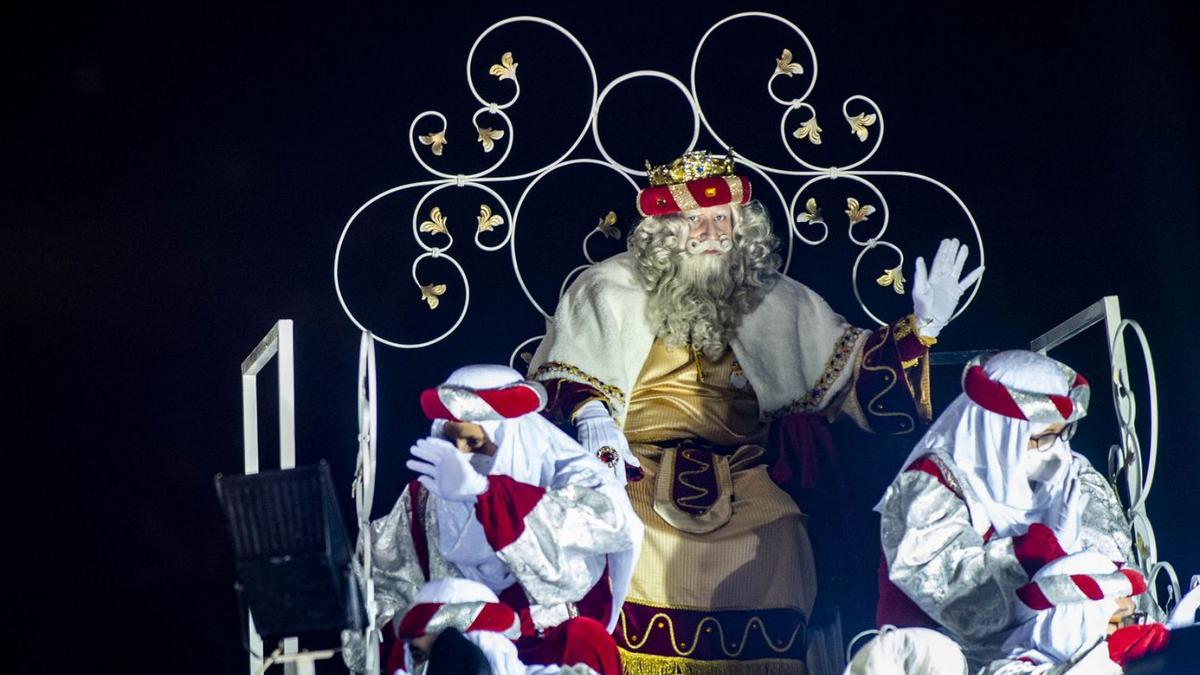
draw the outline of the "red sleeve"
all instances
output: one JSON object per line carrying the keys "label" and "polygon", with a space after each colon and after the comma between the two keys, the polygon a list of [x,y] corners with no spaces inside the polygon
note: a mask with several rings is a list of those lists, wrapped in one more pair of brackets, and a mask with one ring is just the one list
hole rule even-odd
{"label": "red sleeve", "polygon": [[925,473],[936,478],[941,485],[952,492],[961,499],[962,497],[961,493],[951,485],[942,472],[940,466],[932,459],[927,455],[917,459],[904,470],[907,472],[915,471]]}
{"label": "red sleeve", "polygon": [[487,539],[493,550],[498,552],[515,541],[524,530],[524,521],[526,517],[540,501],[546,489],[517,481],[508,476],[488,476],[489,489],[477,497],[475,510],[477,517],[483,528]]}
{"label": "red sleeve", "polygon": [[1163,624],[1157,623],[1126,626],[1117,630],[1109,636],[1107,641],[1110,659],[1122,667],[1147,655],[1161,651],[1167,646],[1170,636],[1170,632]]}

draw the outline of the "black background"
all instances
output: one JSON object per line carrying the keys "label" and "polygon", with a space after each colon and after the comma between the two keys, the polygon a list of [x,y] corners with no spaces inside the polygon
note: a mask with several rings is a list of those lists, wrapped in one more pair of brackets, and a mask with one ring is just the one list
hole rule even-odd
{"label": "black background", "polygon": [[[434,164],[451,172],[478,170],[505,148],[484,156],[473,138],[463,65],[474,38],[493,21],[525,12],[553,18],[581,39],[595,60],[601,85],[637,67],[665,70],[684,80],[698,36],[735,7],[676,3],[475,6],[443,2],[356,7],[197,3],[88,7],[48,4],[8,11],[5,26],[3,241],[0,251],[7,414],[9,612],[19,623],[15,672],[58,672],[73,666],[128,671],[233,672],[242,668],[230,554],[211,483],[214,473],[242,470],[239,364],[278,317],[296,320],[297,450],[301,462],[330,461],[350,520],[358,331],[341,312],[332,285],[332,254],[342,227],[361,203],[389,187],[427,178],[409,153],[407,131],[414,114],[434,107],[449,117],[447,154]],[[1197,479],[1195,260],[1200,215],[1196,15],[1161,4],[766,3],[745,8],[774,11],[800,24],[815,45],[821,73],[812,96],[827,142],[799,150],[818,163],[845,163],[863,152],[839,118],[842,99],[859,92],[880,103],[888,126],[880,152],[863,168],[915,171],[945,181],[964,199],[984,231],[988,271],[977,302],[947,330],[938,350],[1017,347],[1102,296],[1113,293],[1148,332],[1158,368],[1163,455],[1148,509],[1157,527],[1161,555],[1187,574],[1200,570],[1194,511]],[[459,332],[422,351],[379,350],[381,433],[377,515],[402,488],[403,454],[425,425],[414,397],[459,364],[505,360],[517,342],[540,332],[541,322],[515,283],[508,252],[484,253],[470,245],[480,192],[450,189],[436,197],[458,238],[452,250],[473,280],[471,310]],[[461,306],[462,287],[443,260],[421,268],[422,280],[449,283],[441,309],[426,310],[410,277],[412,193],[366,211],[347,241],[344,283],[350,304],[372,330],[407,340],[427,339],[447,328]],[[523,91],[512,111],[518,143],[502,175],[533,170],[569,147],[587,110],[589,83],[579,54],[548,29],[517,27],[484,40],[473,68],[486,100],[505,101],[512,89],[485,74],[502,51],[514,51]],[[810,74],[810,63],[793,35],[754,19],[718,32],[700,57],[702,102],[725,139],[750,157],[789,167],[778,140],[778,109],[761,91],[781,47],[790,46]],[[551,303],[561,275],[580,262],[578,239],[612,208],[624,233],[634,219],[630,190],[611,171],[566,169],[545,180],[522,213],[519,262],[541,303]],[[625,164],[667,160],[688,141],[688,111],[669,84],[640,82],[617,88],[600,117],[606,146]],[[868,324],[849,291],[852,256],[838,202],[866,191],[842,180],[820,187],[832,234],[822,247],[798,246],[791,271],[860,325]],[[970,232],[947,198],[910,181],[878,180],[894,211],[888,236],[912,255],[931,254],[937,237]],[[1100,463],[1115,437],[1099,328],[1057,354],[1091,376],[1094,414],[1074,445]],[[865,530],[870,535],[869,508],[911,444],[843,431]],[[870,282],[892,260],[881,253],[864,264],[863,294],[888,317],[907,311],[906,302]],[[868,551],[855,570],[866,607],[872,602],[873,561]],[[958,368],[934,370],[939,405],[953,397]],[[262,377],[261,407],[271,417],[274,377]],[[275,425],[263,420],[262,447],[273,448]],[[575,156],[598,156],[589,134]],[[597,242],[600,256],[619,250],[622,243]],[[498,186],[513,207],[520,187]],[[858,631],[869,617],[854,616],[847,630]]]}

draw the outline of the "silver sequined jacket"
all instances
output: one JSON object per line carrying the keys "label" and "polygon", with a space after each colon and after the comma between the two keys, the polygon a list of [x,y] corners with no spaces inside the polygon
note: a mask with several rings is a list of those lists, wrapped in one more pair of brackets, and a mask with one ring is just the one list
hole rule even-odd
{"label": "silver sequined jacket", "polygon": [[[946,484],[927,472],[913,470],[902,472],[888,488],[881,503],[881,541],[890,580],[961,645],[974,669],[1004,656],[999,648],[1017,623],[1015,590],[1030,579],[1015,555],[1013,538],[992,537],[986,540],[979,532],[988,531],[990,523],[972,523],[970,512],[983,513],[982,508],[969,509],[970,491],[962,489],[963,480],[953,462],[947,457],[936,453],[928,456],[939,468]],[[1087,500],[1079,536],[1084,548],[1101,552],[1115,561],[1133,561],[1129,524],[1113,490],[1102,475],[1082,459],[1079,474],[1083,498]]]}

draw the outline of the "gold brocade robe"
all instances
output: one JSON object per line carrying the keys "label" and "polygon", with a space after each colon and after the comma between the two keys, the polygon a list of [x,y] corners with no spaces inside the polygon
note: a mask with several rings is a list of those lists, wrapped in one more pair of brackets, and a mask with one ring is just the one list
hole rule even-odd
{"label": "gold brocade robe", "polygon": [[803,673],[804,628],[816,591],[813,557],[803,516],[792,499],[770,479],[764,459],[767,427],[760,419],[756,398],[729,349],[715,362],[685,347],[671,347],[656,339],[631,394],[624,432],[645,473],[643,479],[628,486],[634,509],[647,527],[642,550],[616,634],[627,673],[757,672]]}

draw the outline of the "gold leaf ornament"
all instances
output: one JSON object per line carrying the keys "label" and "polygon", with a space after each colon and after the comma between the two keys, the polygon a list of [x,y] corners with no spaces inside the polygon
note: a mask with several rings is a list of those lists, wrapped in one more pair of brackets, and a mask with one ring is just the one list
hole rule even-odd
{"label": "gold leaf ornament", "polygon": [[479,217],[477,219],[479,233],[488,232],[492,231],[498,226],[504,223],[503,218],[498,214],[493,214],[491,207],[486,204],[481,204]]}
{"label": "gold leaf ornament", "polygon": [[448,236],[447,217],[442,214],[439,207],[436,206],[431,209],[429,216],[429,220],[423,221],[419,227],[419,231],[434,234],[444,234]]}
{"label": "gold leaf ornament", "polygon": [[869,136],[868,127],[872,126],[876,121],[876,114],[872,113],[862,113],[848,119],[853,134],[855,134],[861,142],[865,142]]}
{"label": "gold leaf ornament", "polygon": [[505,132],[502,130],[495,130],[485,127],[480,127],[478,130],[478,140],[482,145],[485,152],[491,152],[494,148],[494,141],[504,138]]}
{"label": "gold leaf ornament", "polygon": [[431,146],[432,155],[439,156],[443,155],[443,149],[447,142],[445,129],[438,132],[419,136],[418,139],[423,145]]}
{"label": "gold leaf ornament", "polygon": [[822,130],[817,123],[816,114],[805,122],[797,129],[793,132],[793,136],[797,139],[803,139],[807,138],[813,145],[818,145],[822,143],[820,134]]}
{"label": "gold leaf ornament", "polygon": [[798,63],[793,63],[793,53],[787,48],[783,49],[780,57],[776,59],[777,64],[776,73],[789,77],[804,73],[803,67]]}
{"label": "gold leaf ornament", "polygon": [[901,266],[896,267],[885,270],[884,274],[876,279],[876,283],[882,287],[886,287],[891,286],[897,295],[903,295],[905,288],[905,278],[903,274]]}
{"label": "gold leaf ornament", "polygon": [[810,197],[805,203],[806,211],[798,216],[798,221],[805,223],[824,223],[823,217],[815,199]]}
{"label": "gold leaf ornament", "polygon": [[420,285],[421,295],[421,299],[427,303],[428,307],[432,310],[437,308],[440,302],[439,297],[445,294],[447,287],[445,284],[431,284],[429,285]]}
{"label": "gold leaf ornament", "polygon": [[620,239],[621,233],[615,224],[617,219],[615,212],[609,211],[598,223],[596,229],[608,238],[615,239]]}
{"label": "gold leaf ornament", "polygon": [[860,204],[858,200],[850,196],[847,200],[847,208],[845,212],[849,218],[850,226],[865,220],[877,210],[872,205],[866,204]]}
{"label": "gold leaf ornament", "polygon": [[505,52],[501,57],[501,63],[492,65],[489,70],[489,74],[495,76],[500,80],[510,79],[516,82],[516,69],[518,64],[513,59],[512,52]]}

